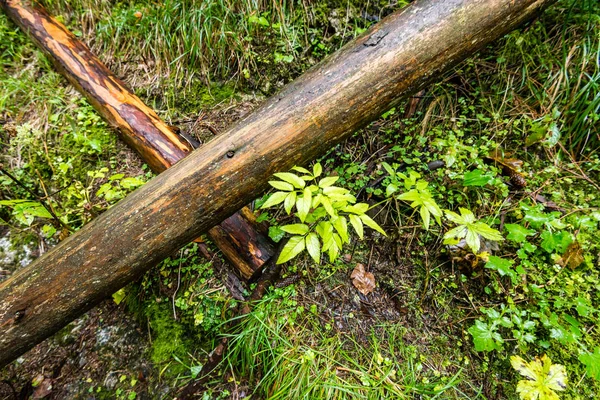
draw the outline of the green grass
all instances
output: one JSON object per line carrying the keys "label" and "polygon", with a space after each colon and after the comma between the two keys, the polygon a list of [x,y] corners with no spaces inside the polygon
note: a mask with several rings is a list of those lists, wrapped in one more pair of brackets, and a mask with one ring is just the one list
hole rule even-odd
{"label": "green grass", "polygon": [[235,334],[230,335],[230,348],[226,358],[227,368],[233,371],[234,375],[247,380],[255,395],[262,398],[277,399],[299,398],[332,399],[374,399],[389,398],[410,399],[421,396],[431,399],[440,398],[454,398],[473,399],[478,397],[476,393],[463,394],[457,387],[462,375],[462,368],[449,362],[439,369],[423,367],[427,364],[427,351],[404,343],[403,335],[407,331],[399,325],[374,325],[370,336],[359,340],[351,334],[336,333],[323,330],[324,324],[314,310],[310,312],[297,304],[293,286],[282,290],[277,290],[258,304],[251,313],[240,321]]}

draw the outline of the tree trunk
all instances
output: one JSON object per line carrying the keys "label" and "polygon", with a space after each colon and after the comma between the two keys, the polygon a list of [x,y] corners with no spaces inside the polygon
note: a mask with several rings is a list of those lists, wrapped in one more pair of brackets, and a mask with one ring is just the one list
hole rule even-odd
{"label": "tree trunk", "polygon": [[398,103],[400,98],[416,92],[461,60],[533,16],[552,0],[417,0],[405,9],[391,15],[291,84],[216,140],[211,141],[133,193],[59,245],[0,285],[0,365],[5,364],[50,335],[118,289],[139,276],[172,252],[264,192],[273,173],[309,162]]}
{"label": "tree trunk", "polygon": [[[22,0],[0,1],[4,10],[11,19],[20,26],[49,57],[59,72],[84,95],[101,115],[115,128],[120,132],[121,136],[143,159],[158,174],[170,167],[190,153],[193,149],[191,145],[179,135],[152,110],[147,106],[80,41],[58,21],[53,18],[39,5],[33,6]],[[242,213],[234,214],[218,226],[207,231],[210,237],[243,278],[248,279],[255,275],[274,252],[274,247],[268,238],[259,231],[248,217],[252,213],[247,209]]]}

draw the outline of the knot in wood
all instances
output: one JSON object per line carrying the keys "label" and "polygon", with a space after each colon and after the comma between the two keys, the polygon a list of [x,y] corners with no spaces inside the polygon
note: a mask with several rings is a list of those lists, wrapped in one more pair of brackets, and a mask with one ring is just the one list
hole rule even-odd
{"label": "knot in wood", "polygon": [[227,152],[226,155],[228,158],[232,158],[235,154],[236,153],[232,150],[231,150]]}

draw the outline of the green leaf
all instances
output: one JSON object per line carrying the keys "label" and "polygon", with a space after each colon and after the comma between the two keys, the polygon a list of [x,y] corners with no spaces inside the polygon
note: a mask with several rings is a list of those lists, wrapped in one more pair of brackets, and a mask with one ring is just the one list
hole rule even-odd
{"label": "green leaf", "polygon": [[531,236],[535,234],[535,230],[530,230],[518,224],[505,224],[505,228],[508,232],[507,239],[512,241],[516,243],[522,243],[526,241],[526,236]]}
{"label": "green leaf", "polygon": [[306,174],[310,174],[310,171],[305,168],[296,166],[292,167],[293,168],[291,169],[301,173]]}
{"label": "green leaf", "polygon": [[298,235],[304,235],[308,233],[309,229],[308,225],[304,224],[291,224],[287,225],[281,226],[280,227],[281,230],[287,233]]}
{"label": "green leaf", "polygon": [[289,215],[292,209],[296,202],[297,197],[296,192],[290,192],[287,196],[284,201],[284,208],[287,214]]}
{"label": "green leaf", "polygon": [[499,333],[496,331],[494,325],[490,326],[482,321],[476,320],[474,325],[469,328],[468,331],[472,336],[474,345],[476,351],[485,351],[487,352],[495,350],[500,350],[502,347],[503,340]]}
{"label": "green leaf", "polygon": [[281,173],[275,173],[274,176],[286,182],[291,184],[296,188],[301,189],[305,187],[305,181],[295,174],[283,172]]}
{"label": "green leaf", "polygon": [[385,232],[375,221],[365,214],[364,214],[359,216],[359,217],[364,224],[380,233],[385,236],[388,236]]}
{"label": "green leaf", "polygon": [[268,183],[273,187],[276,189],[288,192],[290,192],[294,190],[294,186],[291,184],[286,182],[278,181],[269,181]]}
{"label": "green leaf", "polygon": [[561,231],[553,233],[548,231],[544,231],[541,235],[542,241],[540,246],[549,253],[553,253],[556,252],[560,254],[564,254],[567,248],[573,241],[573,237],[569,232],[565,231]]}
{"label": "green leaf", "polygon": [[271,239],[276,243],[277,243],[285,236],[285,232],[282,230],[277,226],[270,226],[269,229],[268,234]]}
{"label": "green leaf", "polygon": [[124,288],[121,288],[121,289],[114,293],[113,293],[112,297],[114,302],[118,305],[119,305],[126,296],[126,293]]}
{"label": "green leaf", "polygon": [[286,262],[292,259],[302,252],[305,248],[305,241],[303,236],[292,236],[288,241],[282,250],[277,260],[277,264],[281,264]]}
{"label": "green leaf", "polygon": [[495,241],[503,241],[504,239],[501,233],[497,230],[482,222],[477,222],[466,226],[471,230],[476,233],[487,239]]}
{"label": "green leaf", "polygon": [[320,176],[322,172],[322,167],[320,163],[315,163],[313,167],[313,175],[315,178]]}
{"label": "green leaf", "polygon": [[398,187],[394,184],[390,183],[386,188],[386,197],[389,197],[394,193],[398,191]]}
{"label": "green leaf", "polygon": [[326,196],[322,196],[321,201],[321,203],[327,212],[331,217],[336,217],[337,215],[337,213],[333,207],[330,201]]}
{"label": "green leaf", "polygon": [[296,205],[298,212],[298,218],[303,222],[305,221],[306,217],[310,211],[312,202],[312,197],[311,192],[309,188],[305,188],[302,197],[297,199]]}
{"label": "green leaf", "polygon": [[369,208],[369,205],[365,203],[358,203],[353,205],[349,205],[343,208],[343,211],[346,212],[353,213],[358,215],[363,214],[367,212]]}
{"label": "green leaf", "polygon": [[316,263],[320,263],[320,243],[317,234],[312,232],[306,236],[305,240],[306,244],[306,248],[309,254]]}
{"label": "green leaf", "polygon": [[126,189],[133,189],[143,185],[145,182],[142,180],[138,178],[134,177],[129,177],[123,179],[119,181],[120,186]]}
{"label": "green leaf", "polygon": [[429,230],[430,222],[430,214],[429,210],[425,207],[421,207],[420,210],[420,214],[423,221],[423,225],[425,229],[425,230]]}
{"label": "green leaf", "polygon": [[333,185],[339,178],[338,176],[333,176],[331,177],[327,177],[320,180],[318,186],[322,188],[325,188]]}
{"label": "green leaf", "polygon": [[502,276],[509,276],[513,284],[517,284],[518,278],[516,271],[512,269],[513,261],[505,259],[495,256],[490,256],[488,262],[485,264],[485,268],[495,270]]}
{"label": "green leaf", "polygon": [[583,363],[586,367],[586,372],[588,376],[596,380],[600,380],[600,347],[596,347],[593,353],[587,353],[579,355],[579,361]]}
{"label": "green leaf", "polygon": [[465,238],[467,244],[472,251],[476,253],[479,252],[480,246],[480,239],[478,234],[472,230],[467,227],[467,230]]}
{"label": "green leaf", "polygon": [[471,171],[464,174],[463,186],[468,187],[481,187],[486,185],[494,180],[494,176],[486,174],[480,169],[475,170]]}
{"label": "green leaf", "polygon": [[343,243],[348,243],[349,241],[348,231],[346,218],[342,216],[338,217],[332,221],[334,227],[338,233],[341,238]]}
{"label": "green leaf", "polygon": [[261,207],[261,209],[267,208],[282,203],[288,195],[288,192],[276,192],[269,196],[269,197]]}
{"label": "green leaf", "polygon": [[363,224],[361,219],[356,215],[351,214],[348,216],[351,224],[358,235],[360,239],[363,239],[364,232],[363,231]]}

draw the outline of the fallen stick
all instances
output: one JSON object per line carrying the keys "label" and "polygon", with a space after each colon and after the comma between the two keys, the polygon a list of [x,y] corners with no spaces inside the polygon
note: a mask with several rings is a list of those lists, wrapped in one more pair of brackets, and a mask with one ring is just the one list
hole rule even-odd
{"label": "fallen stick", "polygon": [[531,18],[553,1],[549,0],[417,0],[404,9],[391,15],[288,86],[258,109],[231,128],[218,140],[211,141],[133,193],[59,245],[0,285],[0,366],[4,365],[58,330],[115,291],[135,279],[175,250],[264,192],[273,173],[309,162],[398,103],[402,97],[414,93],[440,77],[442,73],[483,46]]}
{"label": "fallen stick", "polygon": [[[99,113],[118,131],[125,142],[140,154],[143,160],[157,173],[164,171],[189,154],[194,148],[168,125],[150,108],[146,105],[78,39],[62,24],[50,16],[43,7],[20,0],[0,1],[0,4],[9,17],[22,28],[50,59],[58,71],[85,96]],[[274,247],[268,238],[257,229],[252,213],[248,208],[236,213],[208,231],[208,235],[243,278],[249,279],[257,273],[274,252]]]}

